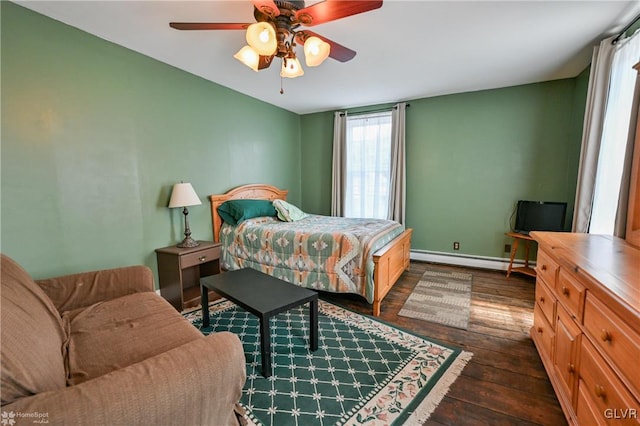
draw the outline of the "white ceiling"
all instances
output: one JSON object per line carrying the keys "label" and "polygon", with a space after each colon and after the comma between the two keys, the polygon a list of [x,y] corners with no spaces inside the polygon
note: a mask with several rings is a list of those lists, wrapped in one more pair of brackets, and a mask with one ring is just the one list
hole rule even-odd
{"label": "white ceiling", "polygon": [[592,46],[603,38],[620,30],[640,13],[640,1],[481,1],[410,1],[386,0],[380,9],[315,26],[311,30],[357,51],[357,56],[349,62],[342,63],[329,59],[316,68],[305,68],[305,76],[284,81],[285,94],[280,94],[279,64],[256,73],[233,58],[233,54],[245,44],[243,31],[178,31],[169,27],[169,21],[198,22],[254,22],[252,3],[248,0],[220,1],[182,1],[15,1],[23,6],[112,42],[240,92],[299,114],[510,86],[573,77],[580,73],[590,62]]}

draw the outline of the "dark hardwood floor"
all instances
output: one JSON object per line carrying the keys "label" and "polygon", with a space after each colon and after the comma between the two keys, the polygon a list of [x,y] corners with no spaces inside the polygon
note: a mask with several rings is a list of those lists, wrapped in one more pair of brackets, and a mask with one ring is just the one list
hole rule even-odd
{"label": "dark hardwood floor", "polygon": [[[535,279],[514,273],[507,280],[505,272],[441,265],[436,267],[471,272],[473,277],[471,312],[468,331],[396,315],[430,263],[411,262],[411,267],[401,278],[383,301],[381,319],[418,334],[460,347],[475,354],[425,425],[566,425],[566,421],[543,366],[529,334],[533,319]],[[358,296],[322,294],[322,298],[350,308],[359,312],[371,314],[371,306]]]}

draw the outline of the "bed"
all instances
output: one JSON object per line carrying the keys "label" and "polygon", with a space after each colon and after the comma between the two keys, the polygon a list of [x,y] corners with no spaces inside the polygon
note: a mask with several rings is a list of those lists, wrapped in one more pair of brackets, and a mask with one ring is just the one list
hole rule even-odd
{"label": "bed", "polygon": [[[283,222],[273,217],[262,217],[246,220],[235,226],[225,224],[217,209],[228,200],[286,200],[288,191],[264,183],[239,186],[225,193],[210,196],[211,212],[214,241],[222,243],[221,266],[230,270],[246,267],[252,267],[295,284],[319,290],[359,294],[372,304],[373,316],[379,316],[383,299],[405,270],[409,268],[410,243],[412,231],[394,222],[365,220],[355,225],[352,219],[312,215],[296,222]],[[300,265],[291,263],[291,251],[286,262],[274,258],[274,253],[264,248],[286,245],[300,247],[308,243],[317,248],[319,243],[324,249],[338,240],[349,242],[355,232],[362,241],[351,244],[363,248],[357,256],[350,254],[348,260],[338,257],[331,265],[315,263],[312,268],[307,268],[301,256]],[[313,234],[317,235],[321,226],[325,226],[323,241],[313,243],[306,240]],[[254,249],[243,247],[249,240],[258,240]],[[374,234],[363,237],[365,228],[374,230]],[[303,247],[294,255],[311,254]],[[339,229],[344,229],[348,236],[336,236]],[[346,279],[342,270],[347,270],[352,277]],[[302,235],[300,229],[306,229],[307,234]],[[350,251],[342,248],[335,251]],[[314,263],[313,258],[305,263]],[[328,225],[331,231],[325,230]]]}

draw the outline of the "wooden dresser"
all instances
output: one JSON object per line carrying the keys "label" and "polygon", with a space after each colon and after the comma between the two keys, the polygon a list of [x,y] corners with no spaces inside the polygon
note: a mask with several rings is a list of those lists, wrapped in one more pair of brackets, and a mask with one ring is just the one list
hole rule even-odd
{"label": "wooden dresser", "polygon": [[535,296],[534,319],[531,335],[568,421],[571,425],[640,424],[640,250],[621,239],[609,236],[573,233],[531,232],[538,244],[537,271]]}

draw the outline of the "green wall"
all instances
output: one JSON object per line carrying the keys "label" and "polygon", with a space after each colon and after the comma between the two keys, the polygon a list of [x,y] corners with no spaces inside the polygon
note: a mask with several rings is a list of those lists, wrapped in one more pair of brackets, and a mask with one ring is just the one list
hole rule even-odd
{"label": "green wall", "polygon": [[[583,77],[507,88],[412,100],[407,111],[406,145],[407,155],[407,226],[414,229],[412,248],[418,250],[455,253],[476,256],[505,257],[504,244],[512,242],[503,234],[510,230],[511,215],[518,199],[565,201],[573,208],[581,132],[584,97],[575,87]],[[308,211],[326,214],[330,212],[331,190],[331,158],[333,130],[333,112],[324,112],[302,116],[302,207]],[[455,241],[460,241],[460,251],[454,252],[451,245]],[[586,86],[581,83],[580,90],[586,92]]]}
{"label": "green wall", "polygon": [[194,238],[211,240],[212,232],[207,196],[246,183],[263,182],[289,189],[292,202],[301,202],[300,142],[300,116],[199,78],[40,15],[6,1],[1,2],[2,117],[1,176],[1,250],[21,263],[35,278],[92,269],[144,263],[156,270],[154,249],[176,243],[182,238],[183,219],[180,209],[167,209],[172,184],[184,180],[192,183],[204,204],[190,208],[190,223]]}
{"label": "green wall", "polygon": [[[190,223],[195,239],[212,239],[207,196],[245,183],[264,182],[290,189],[290,200],[311,213],[330,214],[333,112],[299,116],[176,69],[5,1],[1,3],[2,71],[1,222],[1,251],[17,259],[35,278],[91,269],[143,263],[156,270],[154,249],[176,243],[183,236],[181,211],[166,209],[172,184],[181,180],[192,182],[204,204],[190,209]],[[567,201],[572,210],[588,77],[588,69],[576,78],[515,87],[413,100],[407,111],[408,198],[407,225],[414,229],[413,249],[504,258],[503,247],[515,202],[523,198]],[[459,253],[452,250],[453,240],[462,243]]]}

